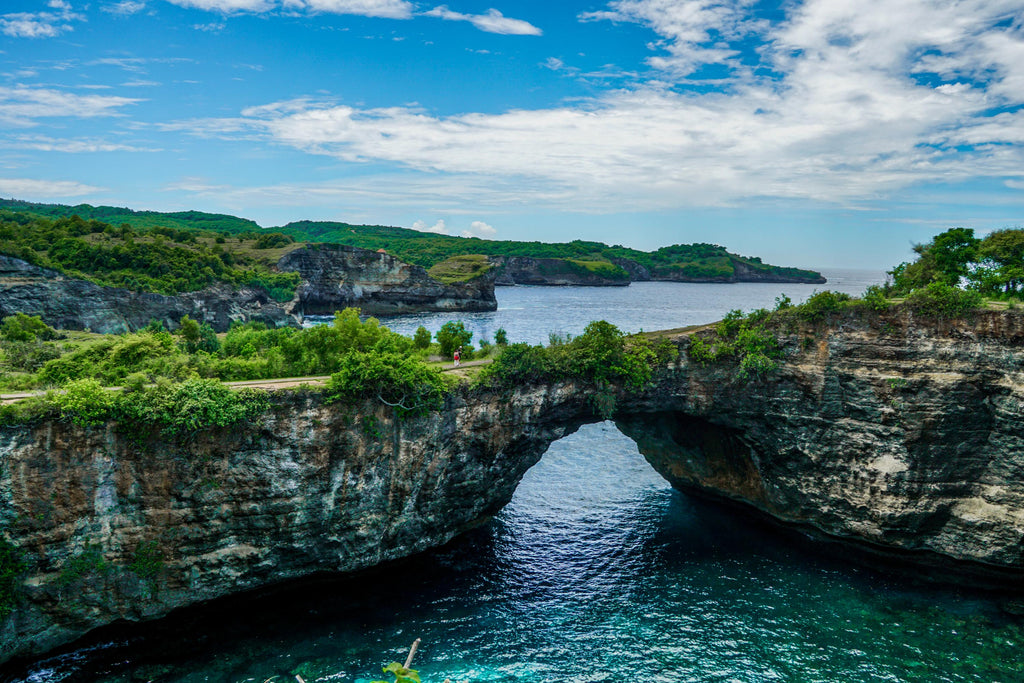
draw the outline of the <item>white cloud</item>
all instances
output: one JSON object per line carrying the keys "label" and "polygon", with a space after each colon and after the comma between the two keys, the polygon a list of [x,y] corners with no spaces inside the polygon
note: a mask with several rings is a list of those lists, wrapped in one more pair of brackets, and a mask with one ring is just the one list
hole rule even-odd
{"label": "white cloud", "polygon": [[620,0],[609,3],[609,10],[581,14],[580,19],[584,21],[609,20],[619,22],[631,22],[645,24],[669,41],[658,45],[666,50],[669,55],[650,58],[650,63],[657,68],[685,75],[692,73],[705,64],[732,64],[737,56],[737,49],[728,43],[764,27],[764,23],[751,20],[746,10],[754,4],[754,0]]}
{"label": "white cloud", "polygon": [[41,38],[54,37],[63,33],[73,30],[72,22],[84,20],[84,16],[73,12],[70,4],[61,0],[52,0],[47,4],[53,11],[12,13],[0,15],[0,33],[13,37],[30,38]]}
{"label": "white cloud", "polygon": [[542,35],[541,29],[523,20],[506,17],[497,9],[490,9],[484,14],[472,15],[453,11],[442,5],[424,13],[423,16],[430,16],[453,21],[465,21],[470,23],[481,31],[505,35],[529,35],[538,36]]}
{"label": "white cloud", "polygon": [[[612,3],[607,11],[586,16],[593,20],[640,21],[666,39],[655,47],[668,53],[652,64],[662,70],[648,84],[610,92],[587,102],[545,109],[438,116],[414,107],[363,109],[323,101],[295,100],[247,109],[237,118],[177,123],[176,127],[207,135],[261,138],[301,150],[353,162],[373,161],[453,179],[491,203],[514,202],[515,191],[533,201],[602,211],[724,204],[757,197],[802,198],[844,203],[874,198],[915,183],[981,177],[1024,179],[1024,114],[1010,113],[1024,106],[1024,31],[1013,20],[1020,0],[870,0],[845,2],[814,0],[790,6],[788,15],[772,24],[747,22],[739,5],[707,0],[632,0]],[[676,88],[703,63],[728,63],[734,73],[725,90]],[[734,58],[736,40],[756,35],[764,70],[749,69]]]}
{"label": "white cloud", "polygon": [[72,181],[62,181],[10,178],[0,178],[0,195],[31,200],[48,200],[87,195],[105,191],[104,188],[88,185]]}
{"label": "white cloud", "polygon": [[147,7],[145,1],[129,0],[122,0],[113,4],[104,5],[101,7],[102,11],[112,14],[124,16],[129,16],[142,11]]}
{"label": "white cloud", "polygon": [[469,229],[462,231],[462,237],[470,237],[491,238],[497,234],[497,230],[490,225],[482,221],[473,221],[471,224]]}
{"label": "white cloud", "polygon": [[242,12],[264,12],[274,9],[278,4],[272,0],[166,0],[172,4],[188,8],[220,12],[226,14]]}
{"label": "white cloud", "polygon": [[15,126],[30,126],[35,124],[35,119],[50,117],[65,117],[88,118],[119,115],[118,109],[143,100],[114,96],[92,95],[80,95],[52,89],[21,87],[8,87],[0,86],[0,122]]}
{"label": "white cloud", "polygon": [[18,136],[9,141],[0,141],[0,147],[50,152],[77,153],[112,152],[116,151],[133,152],[158,152],[163,150],[146,148],[94,139],[57,139],[45,136]]}
{"label": "white cloud", "polygon": [[257,13],[278,10],[320,13],[341,14],[400,19],[411,18],[414,6],[406,0],[166,0],[174,4],[184,7],[230,14],[249,12]]}
{"label": "white cloud", "polygon": [[432,226],[428,226],[424,221],[420,220],[415,221],[412,228],[416,230],[426,232],[438,234],[448,234],[446,225],[444,219],[440,219]]}
{"label": "white cloud", "polygon": [[296,6],[312,12],[318,12],[340,14],[349,14],[376,17],[402,19],[411,18],[413,11],[413,4],[404,0],[285,0],[285,7]]}

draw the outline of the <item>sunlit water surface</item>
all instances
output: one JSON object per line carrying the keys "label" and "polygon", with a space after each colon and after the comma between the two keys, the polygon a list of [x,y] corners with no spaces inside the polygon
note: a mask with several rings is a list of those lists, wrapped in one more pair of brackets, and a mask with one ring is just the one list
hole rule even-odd
{"label": "sunlit water surface", "polygon": [[[556,443],[524,479],[511,504],[490,523],[446,547],[352,579],[293,584],[273,594],[247,596],[178,614],[153,626],[104,633],[76,649],[12,674],[19,681],[291,682],[295,680],[364,683],[379,677],[382,664],[403,658],[413,638],[424,640],[415,663],[425,681],[579,682],[780,681],[1024,681],[1023,624],[1000,611],[1000,596],[917,582],[911,576],[861,568],[838,549],[769,527],[736,510],[702,502],[670,489],[611,423],[591,425]],[[672,327],[713,320],[729,309],[769,306],[782,290],[798,301],[811,292],[786,286],[640,284],[620,290],[513,288],[499,291],[500,311],[472,318],[479,334],[504,326],[511,338],[539,342],[551,331],[576,334],[590,319],[605,318],[628,330]],[[389,323],[404,331],[451,317],[419,316]],[[872,280],[866,275],[847,280],[854,294]]]}

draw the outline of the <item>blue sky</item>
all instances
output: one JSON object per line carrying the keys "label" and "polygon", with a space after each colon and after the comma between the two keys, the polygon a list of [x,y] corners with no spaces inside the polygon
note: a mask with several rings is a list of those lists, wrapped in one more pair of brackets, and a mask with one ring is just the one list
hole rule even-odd
{"label": "blue sky", "polygon": [[810,267],[889,267],[910,257],[909,246],[951,226],[968,226],[980,233],[1024,224],[1024,6],[1022,0],[811,0],[800,2],[684,0],[420,2],[385,0],[5,0],[0,7],[0,196],[42,201],[105,204],[160,210],[194,209],[237,214],[271,227],[302,218],[381,224],[505,239],[592,239],[646,249],[678,242],[709,241],[777,263]]}

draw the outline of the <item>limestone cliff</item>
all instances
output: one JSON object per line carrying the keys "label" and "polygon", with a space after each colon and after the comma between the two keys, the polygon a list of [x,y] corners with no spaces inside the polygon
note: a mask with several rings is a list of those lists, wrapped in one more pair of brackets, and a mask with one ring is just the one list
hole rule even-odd
{"label": "limestone cliff", "polygon": [[278,270],[298,272],[304,278],[289,309],[304,315],[328,315],[337,310],[354,306],[371,315],[391,315],[424,311],[493,311],[498,307],[494,294],[494,274],[488,273],[464,283],[446,285],[430,277],[424,268],[406,263],[385,253],[341,245],[316,244],[289,252],[277,264]]}
{"label": "limestone cliff", "polygon": [[[552,442],[597,417],[586,385],[560,383],[501,390],[459,389],[439,413],[400,422],[375,405],[331,407],[314,394],[278,394],[271,413],[248,429],[209,432],[183,444],[138,441],[110,426],[87,429],[55,421],[0,430],[0,523],[3,535],[25,561],[13,613],[0,623],[0,659],[37,654],[106,623],[159,617],[176,607],[311,574],[357,570],[434,547],[486,520],[507,503],[520,479]],[[742,382],[730,364],[703,367],[685,360],[660,372],[652,387],[637,393],[618,391],[614,419],[656,469],[677,487],[724,497],[820,534],[1011,587],[1024,578],[1024,318],[1015,312],[984,312],[969,321],[936,324],[899,312],[782,333],[789,356],[764,382]]]}
{"label": "limestone cliff", "polygon": [[45,322],[55,328],[76,330],[87,329],[100,333],[119,333],[141,329],[153,320],[161,321],[168,329],[175,329],[183,316],[188,315],[201,323],[208,323],[217,331],[226,331],[233,321],[257,320],[272,326],[297,324],[297,320],[290,315],[262,289],[244,287],[236,290],[227,285],[217,285],[198,291],[174,296],[101,286],[88,281],[67,277],[55,271],[35,266],[16,258],[0,254],[0,318],[19,312],[41,316]]}
{"label": "limestone cliff", "polygon": [[490,256],[489,260],[497,270],[497,285],[588,286],[628,286],[630,282],[629,273],[620,267],[603,271],[592,271],[568,259],[556,258],[541,258],[517,256]]}

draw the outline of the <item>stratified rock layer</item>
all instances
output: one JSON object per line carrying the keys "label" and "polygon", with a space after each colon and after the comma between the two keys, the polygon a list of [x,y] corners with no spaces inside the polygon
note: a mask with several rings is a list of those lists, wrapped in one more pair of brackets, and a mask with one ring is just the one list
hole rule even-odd
{"label": "stratified rock layer", "polygon": [[298,321],[289,314],[262,289],[246,288],[234,289],[224,284],[175,296],[133,291],[121,288],[101,286],[88,281],[67,277],[55,271],[38,267],[16,258],[0,254],[0,318],[19,312],[39,316],[49,325],[59,329],[80,330],[87,329],[100,333],[121,333],[140,329],[155,320],[169,329],[176,329],[181,318],[186,315],[201,323],[208,323],[217,331],[226,331],[234,321],[260,321],[272,326],[296,325]]}
{"label": "stratified rock layer", "polygon": [[[14,612],[0,624],[0,659],[37,654],[114,620],[156,618],[177,607],[316,573],[354,571],[435,547],[493,515],[510,499],[518,482],[551,442],[596,419],[589,386],[560,383],[509,390],[459,390],[437,414],[398,421],[380,406],[326,407],[317,395],[279,394],[263,424],[202,434],[185,445],[157,442],[142,444],[113,425],[88,430],[57,421],[0,430],[0,525],[27,564]],[[1024,315],[986,311],[971,321],[937,325],[899,313],[843,320],[830,328],[795,330],[782,338],[791,355],[767,381],[743,382],[734,365],[697,366],[685,360],[660,372],[654,385],[641,393],[618,392],[614,419],[654,467],[677,487],[723,497],[816,532],[1012,588],[1024,574]]]}
{"label": "stratified rock layer", "polygon": [[290,309],[303,315],[327,315],[347,307],[360,307],[364,313],[374,315],[390,315],[426,311],[492,311],[498,308],[494,293],[494,275],[487,273],[465,283],[446,285],[430,277],[424,268],[404,262],[385,253],[341,245],[316,244],[287,253],[277,264],[278,270],[298,272],[303,278]]}

